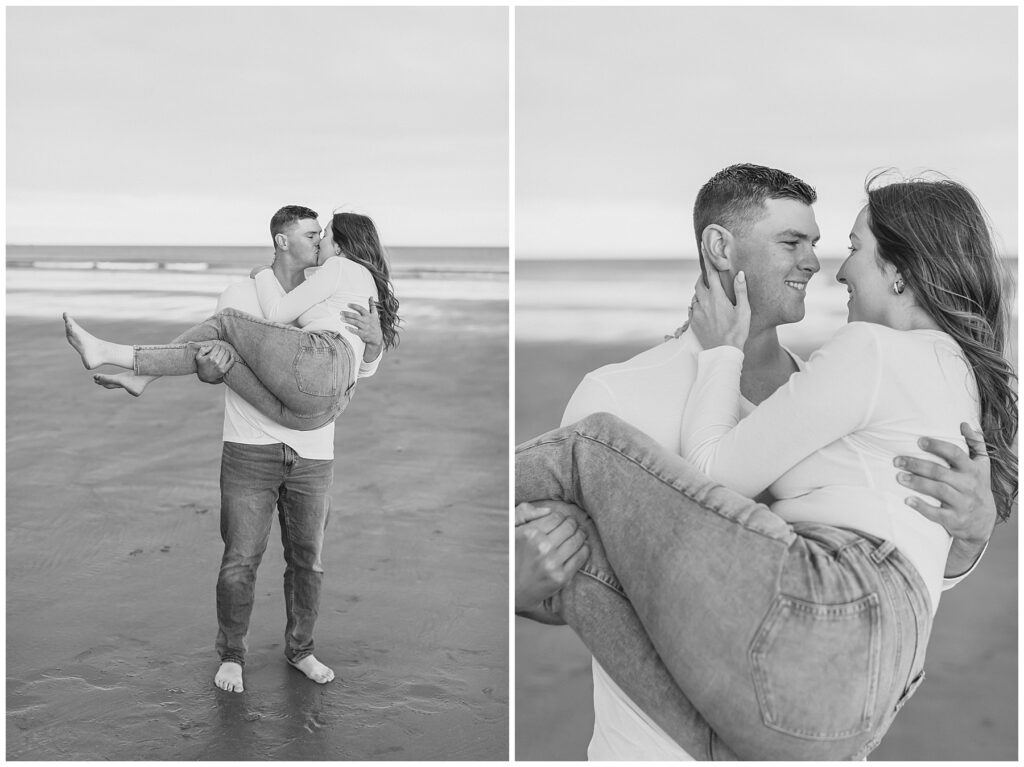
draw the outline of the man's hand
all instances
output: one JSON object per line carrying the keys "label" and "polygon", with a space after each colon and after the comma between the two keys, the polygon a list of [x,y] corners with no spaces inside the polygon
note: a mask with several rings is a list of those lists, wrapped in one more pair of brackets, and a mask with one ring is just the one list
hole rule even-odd
{"label": "man's hand", "polygon": [[341,311],[341,317],[348,322],[347,326],[365,343],[363,362],[371,362],[379,356],[383,345],[383,338],[379,316],[379,311],[372,296],[368,301],[368,308],[352,303],[348,305],[353,311]]}
{"label": "man's hand", "polygon": [[894,465],[905,471],[896,476],[901,485],[938,500],[940,505],[936,506],[914,496],[906,498],[905,502],[924,516],[945,528],[954,539],[944,572],[947,578],[957,577],[970,569],[982,552],[992,533],[997,517],[995,502],[991,490],[991,471],[983,434],[974,430],[965,422],[959,427],[970,449],[969,455],[953,443],[927,438],[918,441],[922,449],[941,458],[948,464],[948,468],[937,462],[901,456],[894,459]]}
{"label": "man's hand", "polygon": [[211,384],[221,383],[224,376],[233,365],[235,361],[233,356],[229,351],[219,344],[201,346],[196,356],[197,376],[201,381]]}
{"label": "man's hand", "polygon": [[535,608],[545,599],[560,590],[589,558],[589,551],[583,534],[575,520],[551,509],[524,503],[517,506],[515,512],[516,583],[515,594],[515,611],[520,612]]}

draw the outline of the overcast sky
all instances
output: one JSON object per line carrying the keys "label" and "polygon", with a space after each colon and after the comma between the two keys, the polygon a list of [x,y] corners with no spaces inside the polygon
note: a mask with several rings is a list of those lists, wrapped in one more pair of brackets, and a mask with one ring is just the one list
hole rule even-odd
{"label": "overcast sky", "polygon": [[817,187],[821,255],[842,254],[852,222],[864,201],[863,182],[871,169],[893,165],[907,173],[934,168],[968,185],[987,208],[1006,252],[1017,253],[1017,9],[932,7],[664,8],[518,8],[516,12],[516,256],[689,255],[694,251],[691,217],[693,200],[700,186],[719,169],[738,162],[753,162],[787,169]]}
{"label": "overcast sky", "polygon": [[323,214],[340,205],[372,215],[390,245],[508,245],[508,11],[504,8],[49,7],[7,9],[7,243],[264,244],[270,215],[283,204],[307,204]]}

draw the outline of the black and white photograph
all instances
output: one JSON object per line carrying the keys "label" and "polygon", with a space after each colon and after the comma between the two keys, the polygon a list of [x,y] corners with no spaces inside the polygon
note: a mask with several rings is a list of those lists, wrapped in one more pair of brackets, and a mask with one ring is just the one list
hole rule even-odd
{"label": "black and white photograph", "polygon": [[514,525],[515,753],[517,761],[780,760],[980,761],[1017,759],[1017,466],[1018,11],[1017,7],[695,7],[518,7],[515,19]]}
{"label": "black and white photograph", "polygon": [[6,759],[13,761],[509,760],[509,319],[509,9],[505,7],[21,7],[6,8],[6,393]]}

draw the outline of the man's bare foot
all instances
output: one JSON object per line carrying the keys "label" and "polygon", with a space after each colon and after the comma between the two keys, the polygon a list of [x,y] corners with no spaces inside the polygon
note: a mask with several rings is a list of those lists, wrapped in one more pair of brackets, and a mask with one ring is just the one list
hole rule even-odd
{"label": "man's bare foot", "polygon": [[333,670],[321,663],[313,656],[313,655],[309,655],[296,662],[288,661],[290,665],[304,673],[309,679],[320,684],[325,684],[333,680],[335,676]]}
{"label": "man's bare foot", "polygon": [[86,331],[65,312],[63,316],[67,339],[74,349],[79,353],[86,369],[92,370],[104,363],[101,354],[101,347],[102,341]]}
{"label": "man's bare foot", "polygon": [[220,689],[231,692],[244,692],[242,677],[242,666],[234,662],[223,662],[219,668],[214,680],[215,685]]}
{"label": "man's bare foot", "polygon": [[130,372],[125,372],[117,374],[94,374],[93,379],[95,383],[109,389],[122,388],[129,392],[133,396],[137,397],[141,395],[153,377],[149,376],[138,376]]}

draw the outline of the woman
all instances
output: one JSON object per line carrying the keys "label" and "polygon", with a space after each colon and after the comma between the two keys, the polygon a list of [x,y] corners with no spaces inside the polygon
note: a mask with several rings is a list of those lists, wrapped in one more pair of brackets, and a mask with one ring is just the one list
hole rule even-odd
{"label": "woman", "polygon": [[[225,383],[272,420],[299,431],[320,428],[338,417],[350,402],[366,349],[373,357],[398,344],[398,302],[390,283],[388,265],[374,223],[367,217],[351,213],[337,213],[320,242],[321,265],[307,273],[307,280],[285,295],[269,266],[253,271],[263,319],[234,309],[225,309],[182,334],[170,344],[157,346],[129,346],[101,340],[83,330],[74,320],[64,314],[68,339],[89,370],[106,363],[132,369],[135,374],[95,375],[96,382],[108,388],[122,387],[138,396],[154,378],[165,375],[188,375],[196,372],[196,354],[213,344],[223,346],[236,362],[225,375]],[[347,325],[340,314],[347,305],[358,311],[343,313],[353,325]],[[302,329],[285,324],[296,320]]]}
{"label": "woman", "polygon": [[[950,538],[943,530],[902,505],[905,490],[890,477],[893,457],[914,452],[921,432],[956,440],[960,421],[982,424],[993,469],[993,494],[1004,519],[1016,497],[1016,465],[1011,449],[1017,424],[1011,369],[1002,357],[1006,315],[995,253],[981,210],[966,188],[948,181],[868,186],[868,205],[855,222],[850,255],[837,276],[850,290],[850,324],[810,359],[806,369],[737,424],[740,367],[749,318],[742,277],[737,280],[737,308],[731,308],[719,284],[699,291],[692,324],[705,350],[698,359],[698,380],[687,405],[681,442],[684,454],[710,474],[710,480],[639,432],[609,416],[599,415],[532,441],[517,450],[517,501],[559,497],[587,509],[613,568],[662,661],[686,698],[737,756],[756,759],[862,758],[877,744],[898,710],[918,685]],[[752,496],[769,486],[777,501],[771,511],[721,487],[715,480]]]}

